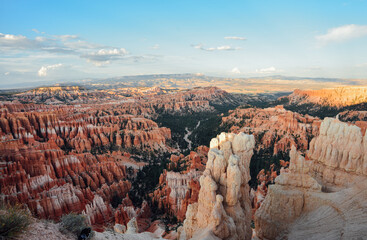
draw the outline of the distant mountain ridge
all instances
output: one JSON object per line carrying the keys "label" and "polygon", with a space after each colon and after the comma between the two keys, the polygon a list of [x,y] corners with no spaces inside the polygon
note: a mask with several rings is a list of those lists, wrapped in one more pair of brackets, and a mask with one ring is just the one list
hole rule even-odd
{"label": "distant mountain ridge", "polygon": [[128,87],[152,87],[157,86],[163,88],[176,88],[181,89],[185,88],[204,87],[215,86],[223,89],[229,92],[238,93],[254,93],[281,92],[288,92],[298,88],[303,89],[317,89],[344,86],[349,86],[367,84],[367,80],[328,78],[322,78],[300,77],[276,75],[271,76],[239,78],[233,77],[227,77],[209,76],[198,73],[194,74],[190,73],[182,74],[156,74],[144,75],[124,76],[105,78],[93,78],[76,81],[54,81],[19,84],[8,84],[4,87],[11,88],[16,88],[48,86],[56,84],[63,85],[77,85],[92,89],[110,89]]}

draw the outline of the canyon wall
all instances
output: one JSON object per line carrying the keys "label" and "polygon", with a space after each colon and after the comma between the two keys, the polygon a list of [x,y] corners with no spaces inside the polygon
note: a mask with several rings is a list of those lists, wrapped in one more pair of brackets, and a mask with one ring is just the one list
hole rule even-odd
{"label": "canyon wall", "polygon": [[289,103],[297,105],[306,104],[315,104],[323,106],[328,106],[340,108],[341,107],[367,102],[367,87],[357,86],[359,87],[347,87],[329,88],[317,90],[302,90],[296,89],[292,94],[285,98],[289,98]]}
{"label": "canyon wall", "polygon": [[290,164],[289,169],[281,171],[280,175],[275,180],[275,184],[269,186],[267,195],[261,206],[255,213],[255,229],[257,237],[261,239],[363,239],[367,234],[365,226],[367,222],[367,213],[362,210],[367,208],[367,187],[366,161],[367,141],[360,129],[356,126],[343,123],[336,119],[327,118],[321,123],[319,136],[311,141],[310,148],[304,158],[293,146],[290,155]]}
{"label": "canyon wall", "polygon": [[229,131],[235,133],[242,132],[255,135],[257,150],[270,148],[273,154],[275,155],[280,152],[285,152],[289,151],[292,145],[296,145],[298,149],[307,150],[309,146],[309,142],[313,137],[317,135],[321,121],[320,119],[308,115],[304,115],[286,110],[281,106],[275,106],[277,107],[264,109],[258,108],[238,108],[230,112],[230,115],[222,118],[222,127],[228,127]]}
{"label": "canyon wall", "polygon": [[[170,138],[171,134],[169,128],[160,128],[154,121],[142,117],[123,114],[110,114],[88,106],[56,106],[32,105],[13,103],[0,104],[0,180],[1,200],[13,203],[26,203],[34,215],[40,218],[48,218],[57,220],[64,214],[71,212],[84,213],[89,223],[95,225],[102,225],[115,221],[114,217],[120,221],[128,221],[131,217],[123,219],[122,215],[115,215],[110,202],[115,198],[125,199],[132,185],[127,179],[127,167],[134,166],[135,161],[127,151],[134,147],[138,152],[147,152],[172,151],[166,143]],[[119,208],[121,213],[121,208],[128,206],[124,205]],[[138,163],[136,169],[142,164]]]}
{"label": "canyon wall", "polygon": [[177,221],[183,222],[185,218],[186,212],[188,205],[197,202],[200,188],[199,178],[205,168],[205,164],[207,161],[207,157],[209,148],[205,146],[199,146],[196,151],[191,151],[189,155],[185,156],[181,154],[179,155],[171,155],[170,162],[167,170],[164,170],[160,177],[158,186],[154,192],[150,195],[152,200],[157,204],[157,208],[163,210],[170,215],[177,217]]}

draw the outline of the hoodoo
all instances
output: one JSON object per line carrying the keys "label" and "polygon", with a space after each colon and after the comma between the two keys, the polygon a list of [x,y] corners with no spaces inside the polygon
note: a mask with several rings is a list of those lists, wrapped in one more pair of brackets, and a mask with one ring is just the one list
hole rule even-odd
{"label": "hoodoo", "polygon": [[290,153],[290,162],[289,171],[282,170],[280,175],[275,179],[275,185],[269,186],[268,194],[255,215],[256,234],[261,239],[357,239],[363,239],[367,234],[367,212],[363,210],[367,208],[367,175],[365,170],[366,162],[367,143],[366,134],[364,138],[359,127],[343,123],[336,119],[326,118],[322,123],[320,129],[320,135],[312,140],[306,158],[302,156],[293,147]]}
{"label": "hoodoo", "polygon": [[249,165],[255,143],[254,136],[241,133],[237,135],[232,133],[221,133],[217,138],[213,138],[210,143],[210,150],[208,154],[208,161],[204,172],[200,179],[201,188],[199,194],[198,202],[188,206],[186,217],[180,239],[251,239],[251,207],[248,181],[250,180]]}

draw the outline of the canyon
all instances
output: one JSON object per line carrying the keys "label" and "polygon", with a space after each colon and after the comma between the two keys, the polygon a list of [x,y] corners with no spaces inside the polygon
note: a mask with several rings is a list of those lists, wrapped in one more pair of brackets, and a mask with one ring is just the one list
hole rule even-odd
{"label": "canyon", "polygon": [[297,113],[287,110],[283,106],[279,105],[278,106],[267,108],[237,108],[234,110],[229,111],[229,115],[222,118],[222,126],[234,133],[243,132],[248,134],[252,134],[257,138],[256,145],[257,150],[270,148],[273,155],[275,155],[280,152],[285,152],[289,151],[292,145],[296,145],[297,149],[306,150],[308,149],[309,143],[313,137],[318,135],[318,132],[321,121],[319,118]]}
{"label": "canyon", "polygon": [[[355,239],[367,233],[363,230],[367,217],[361,209],[365,208],[367,166],[366,151],[367,112],[348,108],[353,105],[363,106],[365,87],[355,87],[308,91],[296,90],[290,95],[277,100],[273,97],[233,94],[216,87],[203,87],[188,89],[179,89],[156,87],[87,88],[82,86],[52,86],[1,96],[0,109],[0,202],[16,204],[24,204],[35,218],[59,221],[62,216],[71,212],[84,215],[96,232],[95,239],[205,239]],[[332,118],[293,111],[290,106],[306,104],[314,109],[327,106],[336,111]]]}

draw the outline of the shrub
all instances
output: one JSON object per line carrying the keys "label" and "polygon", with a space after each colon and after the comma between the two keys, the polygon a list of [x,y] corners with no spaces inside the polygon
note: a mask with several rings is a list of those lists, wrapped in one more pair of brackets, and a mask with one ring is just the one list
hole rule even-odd
{"label": "shrub", "polygon": [[[71,213],[61,217],[60,231],[65,233],[66,232],[68,231],[78,236],[81,234],[84,229],[87,229],[91,227],[86,223],[86,218],[85,216],[73,213]],[[90,238],[91,236],[93,234],[90,234]]]}
{"label": "shrub", "polygon": [[10,206],[4,205],[0,207],[0,239],[14,239],[20,234],[26,230],[31,222],[31,216],[27,210],[26,209],[22,209],[19,205],[14,206]]}

